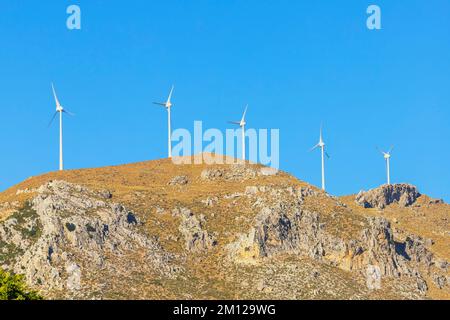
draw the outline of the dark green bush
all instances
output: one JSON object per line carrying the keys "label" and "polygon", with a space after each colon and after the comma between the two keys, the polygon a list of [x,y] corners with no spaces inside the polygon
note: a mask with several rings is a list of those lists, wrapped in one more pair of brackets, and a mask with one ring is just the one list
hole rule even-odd
{"label": "dark green bush", "polygon": [[14,275],[4,271],[0,270],[0,300],[41,300],[42,298],[38,293],[28,288],[27,287],[21,275]]}
{"label": "dark green bush", "polygon": [[76,227],[76,225],[71,223],[67,222],[65,225],[68,231],[71,232],[75,231]]}

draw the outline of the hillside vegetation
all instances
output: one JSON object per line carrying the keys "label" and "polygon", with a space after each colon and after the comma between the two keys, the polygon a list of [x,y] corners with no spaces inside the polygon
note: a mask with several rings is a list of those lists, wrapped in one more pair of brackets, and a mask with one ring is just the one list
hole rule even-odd
{"label": "hillside vegetation", "polygon": [[[166,159],[119,166],[57,172],[30,178],[0,194],[0,267],[24,275],[26,284],[50,298],[109,299],[396,299],[446,299],[450,298],[448,263],[450,256],[449,222],[450,206],[423,195],[413,194],[409,186],[396,186],[402,199],[374,208],[355,202],[363,196],[333,197],[286,173],[254,164],[214,165],[176,165]],[[377,270],[381,283],[379,287],[368,286],[368,270]],[[387,186],[380,186],[381,194],[395,194]],[[366,199],[380,201],[377,194],[367,193]]]}

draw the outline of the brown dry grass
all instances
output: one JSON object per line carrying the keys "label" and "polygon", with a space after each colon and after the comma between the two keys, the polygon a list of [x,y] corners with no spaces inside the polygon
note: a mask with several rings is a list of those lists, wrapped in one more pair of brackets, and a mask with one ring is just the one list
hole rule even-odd
{"label": "brown dry grass", "polygon": [[[171,210],[176,207],[187,207],[197,214],[204,214],[207,218],[207,227],[209,233],[216,233],[219,245],[206,255],[200,255],[188,259],[185,266],[187,277],[183,282],[173,283],[169,280],[164,281],[165,290],[160,284],[155,284],[154,289],[160,297],[173,298],[171,289],[184,285],[184,292],[194,291],[198,293],[197,297],[212,298],[222,297],[233,298],[236,293],[230,286],[230,281],[224,278],[221,262],[224,254],[223,245],[232,242],[236,234],[247,232],[256,213],[251,207],[250,200],[244,197],[237,200],[223,198],[223,196],[237,192],[244,192],[247,186],[311,186],[283,172],[273,176],[260,176],[256,178],[242,181],[219,180],[213,181],[202,181],[201,172],[206,168],[225,168],[229,165],[216,165],[194,164],[176,165],[169,159],[162,159],[131,164],[91,169],[71,170],[50,173],[30,178],[0,193],[0,203],[18,201],[22,203],[34,197],[33,193],[16,194],[18,190],[32,190],[52,180],[63,180],[85,186],[93,190],[110,190],[113,194],[113,201],[122,203],[140,214],[145,222],[145,228],[153,235],[157,236],[165,250],[176,253],[183,254],[183,241],[179,241],[182,235],[178,232],[179,218],[172,216]],[[427,205],[427,199],[424,195],[419,200],[420,207],[403,208],[393,205],[382,211],[361,208],[354,203],[354,196],[342,197],[338,200],[347,206],[342,206],[334,199],[327,196],[319,190],[314,188],[318,193],[317,197],[306,198],[304,207],[313,211],[320,212],[322,221],[326,223],[328,231],[344,239],[350,239],[360,232],[365,224],[365,217],[377,215],[383,216],[390,220],[395,228],[435,240],[432,251],[446,260],[450,260],[449,230],[450,206],[441,204]],[[174,176],[187,176],[189,184],[181,186],[172,186],[167,184]],[[206,207],[201,201],[211,196],[219,197],[219,201],[214,207]],[[442,292],[430,287],[430,297],[441,298]],[[13,212],[11,211],[0,212],[0,220]],[[156,214],[156,207],[166,210],[164,214]],[[259,165],[246,163],[250,166],[260,167]]]}

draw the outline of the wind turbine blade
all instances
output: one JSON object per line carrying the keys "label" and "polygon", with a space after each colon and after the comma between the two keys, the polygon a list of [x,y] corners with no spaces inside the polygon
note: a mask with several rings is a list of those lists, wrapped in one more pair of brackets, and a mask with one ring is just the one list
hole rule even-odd
{"label": "wind turbine blade", "polygon": [[395,146],[391,146],[388,152],[386,153],[390,154],[392,151],[394,147]]}
{"label": "wind turbine blade", "polygon": [[60,106],[59,99],[58,101],[57,95],[55,90],[54,85],[55,84],[51,83],[53,93],[55,101],[57,107]]}
{"label": "wind turbine blade", "polygon": [[321,123],[320,130],[320,141],[323,141],[323,123]]}
{"label": "wind turbine blade", "polygon": [[55,112],[48,125],[49,128],[56,117],[58,113],[58,112],[59,111]]}
{"label": "wind turbine blade", "polygon": [[329,158],[331,157],[329,155],[326,151],[325,153],[326,157]]}
{"label": "wind turbine blade", "polygon": [[161,106],[164,106],[165,108],[166,104],[165,103],[153,102],[153,104]]}
{"label": "wind turbine blade", "polygon": [[232,121],[228,121],[228,123],[235,124],[236,125],[240,125],[240,122]]}
{"label": "wind turbine blade", "polygon": [[386,153],[384,152],[377,146],[376,148],[377,150],[378,151],[382,154],[384,155]]}
{"label": "wind turbine blade", "polygon": [[316,145],[312,148],[308,151],[311,152],[319,147],[318,143],[317,145]]}
{"label": "wind turbine blade", "polygon": [[75,116],[75,114],[71,112],[64,109],[65,110],[61,111],[71,116]]}
{"label": "wind turbine blade", "polygon": [[167,102],[170,103],[171,101],[172,94],[174,89],[174,86],[172,85],[168,98]]}
{"label": "wind turbine blade", "polygon": [[244,111],[241,122],[245,122],[245,118],[248,107],[248,104],[247,104]]}

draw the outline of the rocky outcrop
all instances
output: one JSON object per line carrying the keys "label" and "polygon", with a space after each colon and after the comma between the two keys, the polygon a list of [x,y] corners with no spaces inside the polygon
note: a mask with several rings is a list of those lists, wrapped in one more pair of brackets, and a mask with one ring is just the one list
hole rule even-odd
{"label": "rocky outcrop", "polygon": [[223,177],[224,175],[224,170],[218,169],[206,169],[201,172],[201,179],[204,180],[215,180]]}
{"label": "rocky outcrop", "polygon": [[217,244],[217,242],[212,235],[209,234],[207,230],[203,229],[206,223],[205,215],[201,215],[197,216],[190,210],[186,208],[178,208],[174,210],[173,215],[180,217],[181,221],[178,229],[183,236],[185,241],[185,247],[187,251],[192,252],[198,252],[205,251],[211,248]]}
{"label": "rocky outcrop", "polygon": [[432,265],[433,261],[433,254],[427,248],[432,245],[432,241],[429,239],[424,239],[418,236],[414,235],[408,235],[405,240],[405,252],[409,259],[417,263],[423,264],[424,266],[428,268]]}
{"label": "rocky outcrop", "polygon": [[[394,238],[393,231],[388,220],[382,217],[369,217],[359,223],[359,232],[353,232],[351,238],[343,237],[340,232],[333,231],[339,223],[334,221],[339,213],[332,213],[327,216],[322,212],[311,210],[305,204],[308,197],[316,198],[321,195],[311,188],[299,187],[274,188],[269,186],[254,187],[248,185],[242,195],[253,202],[253,208],[259,208],[259,213],[254,217],[248,232],[239,234],[227,247],[229,261],[234,264],[253,265],[263,265],[264,261],[287,255],[305,256],[319,262],[367,277],[368,273],[372,276],[387,277],[401,282],[410,281],[415,293],[423,297],[427,293],[429,286],[422,273],[430,275],[438,287],[445,287],[446,277],[430,267],[434,265],[445,271],[446,261],[437,261],[429,249],[433,242],[410,234],[403,242]],[[376,281],[384,281],[370,278],[374,281],[373,290],[377,290]],[[343,208],[336,201],[336,208]]]}
{"label": "rocky outcrop", "polygon": [[375,208],[382,209],[389,205],[393,203],[398,203],[400,206],[405,207],[412,205],[420,195],[420,194],[415,186],[407,184],[396,184],[390,185],[386,184],[374,189],[367,191],[360,191],[356,197],[355,200],[358,204],[366,208]]}
{"label": "rocky outcrop", "polygon": [[[326,230],[326,225],[320,222],[320,216],[316,213],[300,209],[293,215],[289,215],[284,212],[265,209],[257,216],[255,226],[246,237],[239,239],[246,247],[243,252],[258,252],[260,258],[287,252],[292,252],[306,255],[314,259],[336,265],[346,270],[365,270],[368,265],[376,265],[380,268],[382,275],[398,277],[402,274],[408,274],[409,270],[405,266],[404,258],[397,255],[389,223],[383,219],[370,219],[367,228],[362,231],[360,238],[347,241],[331,235]],[[253,245],[248,239],[253,239]],[[251,247],[256,245],[257,249]]]}
{"label": "rocky outcrop", "polygon": [[[285,253],[305,255],[316,260],[336,266],[348,271],[366,272],[368,267],[375,266],[382,276],[394,277],[407,276],[413,276],[422,279],[409,263],[409,258],[397,249],[398,242],[394,241],[393,234],[390,224],[386,219],[379,217],[368,218],[362,227],[359,236],[352,239],[344,239],[329,232],[327,224],[323,222],[320,214],[306,209],[302,206],[304,196],[311,193],[302,188],[296,190],[288,189],[266,190],[271,195],[275,193],[284,201],[267,206],[267,202],[259,198],[257,203],[263,207],[255,218],[253,224],[248,233],[239,235],[235,241],[228,245],[229,256],[231,260],[237,263],[256,264],[262,259]],[[422,262],[426,257],[416,242],[413,247],[408,243],[403,245],[409,253]],[[250,195],[254,195],[253,189],[251,189]],[[286,197],[290,197],[290,201],[286,201]],[[422,284],[420,288],[426,288]]]}
{"label": "rocky outcrop", "polygon": [[433,278],[432,277],[434,283],[439,289],[443,289],[448,285],[449,281],[449,277],[448,277],[444,275],[434,275]]}
{"label": "rocky outcrop", "polygon": [[168,185],[185,185],[189,183],[188,177],[186,176],[175,176],[175,177],[170,180],[172,181],[169,181]]}
{"label": "rocky outcrop", "polygon": [[394,241],[393,234],[390,224],[387,220],[381,217],[368,218],[369,227],[363,230],[360,240],[362,245],[364,257],[362,260],[364,265],[377,265],[381,270],[382,275],[392,276],[397,277],[401,275],[411,275],[411,270],[408,268],[405,257],[398,253],[396,249],[396,242]]}
{"label": "rocky outcrop", "polygon": [[[141,180],[122,185],[97,183],[91,178],[88,183],[105,189],[94,191],[83,186],[60,181],[54,181],[20,194],[19,199],[33,199],[23,207],[23,203],[0,205],[11,214],[0,216],[0,267],[25,275],[27,283],[50,298],[183,298],[219,298],[225,291],[231,297],[259,299],[340,298],[382,298],[387,291],[386,297],[423,298],[429,288],[430,297],[439,288],[444,295],[448,287],[448,262],[433,255],[433,241],[408,233],[397,220],[394,236],[390,223],[382,217],[372,217],[378,213],[346,204],[316,188],[281,177],[272,180],[266,176],[278,173],[251,165],[205,167],[200,178],[198,169],[187,171],[185,176],[175,176],[173,168],[154,179],[155,184],[138,187]],[[419,193],[413,188],[396,186],[382,186],[383,191],[361,193],[358,198],[363,206],[383,207],[396,202],[404,206],[413,204]],[[416,203],[430,208],[422,199]],[[189,190],[178,197],[188,183]],[[423,208],[415,207],[411,214],[418,212]],[[147,179],[143,172],[138,179]],[[436,237],[439,248],[443,242]]]}
{"label": "rocky outcrop", "polygon": [[204,200],[201,201],[204,205],[208,207],[212,207],[218,203],[219,201],[218,197],[214,196],[210,197],[209,197]]}
{"label": "rocky outcrop", "polygon": [[161,248],[157,240],[140,231],[141,222],[137,215],[122,205],[104,201],[107,197],[104,192],[97,193],[80,186],[61,181],[54,181],[40,187],[37,191],[37,195],[30,204],[15,216],[10,217],[6,222],[0,225],[0,240],[3,250],[8,249],[9,261],[3,261],[5,267],[17,273],[24,274],[27,282],[45,292],[56,290],[78,291],[83,287],[83,278],[92,278],[99,271],[127,275],[129,261],[126,257],[129,252],[140,252],[146,262],[143,272],[155,272],[169,277],[178,271],[170,264],[173,257]]}
{"label": "rocky outcrop", "polygon": [[201,179],[205,181],[212,181],[222,179],[222,180],[237,181],[241,181],[246,180],[253,179],[259,176],[270,176],[278,174],[278,170],[272,168],[264,167],[260,168],[252,165],[239,164],[235,164],[225,168],[218,168],[206,169],[201,172]]}

